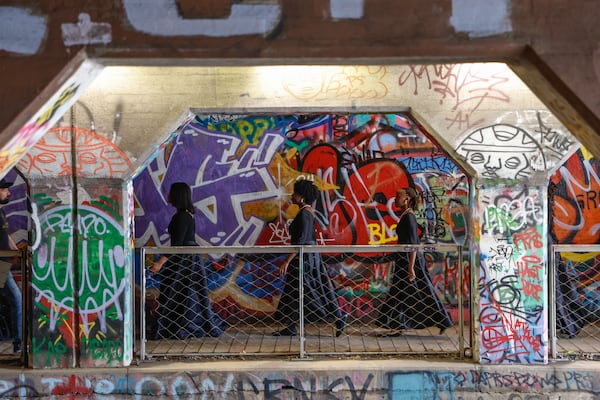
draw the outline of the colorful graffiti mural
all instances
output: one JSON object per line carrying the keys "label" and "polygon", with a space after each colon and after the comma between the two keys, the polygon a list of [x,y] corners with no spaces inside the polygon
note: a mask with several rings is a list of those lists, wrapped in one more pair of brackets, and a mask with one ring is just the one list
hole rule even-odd
{"label": "colorful graffiti mural", "polygon": [[552,231],[555,243],[566,244],[593,244],[600,243],[600,162],[584,149],[581,148],[567,160],[550,179],[549,195],[552,214]]}
{"label": "colorful graffiti mural", "polygon": [[[322,193],[316,205],[320,245],[381,244],[394,243],[395,214],[391,206],[396,187],[409,183],[417,187],[424,203],[418,214],[423,242],[466,244],[469,220],[469,181],[463,172],[432,143],[409,116],[398,114],[320,114],[314,115],[244,116],[226,115],[197,116],[188,120],[133,182],[136,246],[167,245],[166,227],[170,215],[165,195],[172,181],[190,181],[197,210],[198,242],[205,245],[280,245],[288,243],[287,224],[296,211],[287,202],[293,182],[300,177],[314,180]],[[77,192],[83,203],[80,216],[113,227],[98,235],[104,249],[77,247],[77,253],[91,254],[79,276],[87,279],[97,272],[80,296],[88,303],[77,305],[79,316],[74,319],[71,309],[76,299],[67,296],[71,271],[51,269],[72,250],[62,245],[72,239],[73,226],[69,219],[70,183],[58,179],[52,191],[32,185],[33,220],[39,235],[34,235],[36,321],[33,349],[41,366],[70,365],[75,347],[82,346],[84,364],[109,364],[123,358],[124,311],[123,284],[127,254],[123,243],[128,235],[121,214],[123,190],[96,180],[93,186]],[[541,192],[529,194],[501,190],[482,194],[482,257],[485,261],[479,289],[482,300],[482,359],[492,362],[543,361],[539,344],[545,334],[537,318],[544,299],[540,262],[545,241],[542,235]],[[554,222],[552,231],[573,242],[599,241],[593,233],[598,176],[598,162],[580,149],[552,180]],[[267,285],[256,285],[279,262],[276,256],[262,264],[239,259],[216,262],[209,286],[220,311],[242,315],[270,314],[274,311],[281,282],[272,281]],[[358,320],[377,309],[377,298],[387,291],[390,264],[361,254],[330,255],[326,258],[344,309]],[[107,178],[118,178],[131,165],[125,154],[96,132],[75,128],[77,141],[90,157],[79,158],[79,174],[92,177],[98,167]],[[468,300],[470,279],[469,260],[465,261],[464,287],[457,287],[457,255],[426,253],[431,275],[445,305],[455,307],[460,293]],[[39,149],[25,156],[19,165],[30,176],[53,174],[67,178],[70,170],[54,156],[48,165],[46,155],[61,156],[59,148],[69,141],[65,129],[56,128],[40,142]],[[569,222],[574,213],[561,211],[570,207],[587,217],[583,225]],[[66,291],[49,288],[46,278],[55,276]],[[586,307],[594,307],[592,286]],[[93,291],[107,285],[111,295]],[[39,343],[42,337],[52,337],[52,342]],[[26,214],[23,209],[8,217]]]}
{"label": "colorful graffiti mural", "polygon": [[[550,179],[549,192],[549,200],[551,215],[551,234],[553,243],[579,245],[600,244],[600,163],[584,148],[579,148]],[[598,285],[600,273],[600,254],[596,252],[561,252],[556,255],[557,261],[555,266],[556,276],[556,293],[557,327],[560,334],[572,338],[578,335],[585,325],[597,322],[600,314],[600,289]]]}
{"label": "colorful graffiti mural", "polygon": [[[425,205],[419,212],[424,241],[464,244],[468,219],[468,182],[463,172],[429,139],[409,116],[398,114],[317,114],[311,115],[243,116],[228,115],[198,116],[183,124],[174,138],[134,180],[134,191],[136,198],[136,246],[167,245],[168,237],[166,230],[170,216],[165,195],[173,182],[184,181],[191,185],[197,213],[197,242],[203,245],[224,246],[289,245],[287,224],[296,211],[289,201],[293,184],[299,178],[313,179],[321,193],[316,205],[318,242],[322,245],[382,245],[395,243],[395,225],[398,218],[392,206],[396,190],[405,185],[414,185],[423,196]],[[236,317],[251,312],[273,313],[282,283],[274,281],[268,285],[260,284],[269,268],[276,270],[278,262],[275,257],[254,268],[245,260],[219,262],[212,275],[210,286],[217,306],[235,313]],[[347,312],[360,319],[365,309],[377,309],[374,299],[387,291],[390,264],[368,254],[329,254],[328,265],[338,287],[339,297]],[[468,287],[458,288],[450,281],[458,272],[456,254],[432,254],[428,257],[436,286],[450,308],[457,303],[458,294],[468,292]]]}

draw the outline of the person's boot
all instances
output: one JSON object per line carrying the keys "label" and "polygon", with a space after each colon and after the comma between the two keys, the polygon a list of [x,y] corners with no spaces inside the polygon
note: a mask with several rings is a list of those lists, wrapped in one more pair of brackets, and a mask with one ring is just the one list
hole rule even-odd
{"label": "person's boot", "polygon": [[273,333],[272,335],[275,336],[293,336],[297,335],[296,327],[295,324],[292,324],[281,330]]}
{"label": "person's boot", "polygon": [[343,314],[341,317],[336,320],[336,332],[335,336],[337,337],[341,336],[347,324],[347,320],[348,316],[347,314]]}

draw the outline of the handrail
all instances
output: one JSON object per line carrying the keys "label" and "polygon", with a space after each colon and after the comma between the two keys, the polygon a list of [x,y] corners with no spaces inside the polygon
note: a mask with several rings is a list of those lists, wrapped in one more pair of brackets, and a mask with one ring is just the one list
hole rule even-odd
{"label": "handrail", "polygon": [[302,245],[254,246],[180,246],[158,247],[143,247],[146,254],[179,254],[218,253],[286,253],[299,252],[301,248],[306,252],[311,253],[348,253],[371,252],[376,253],[385,252],[385,253],[422,251],[427,252],[450,252],[459,251],[461,245],[445,244],[416,244],[412,245],[383,245],[379,246],[373,245]]}

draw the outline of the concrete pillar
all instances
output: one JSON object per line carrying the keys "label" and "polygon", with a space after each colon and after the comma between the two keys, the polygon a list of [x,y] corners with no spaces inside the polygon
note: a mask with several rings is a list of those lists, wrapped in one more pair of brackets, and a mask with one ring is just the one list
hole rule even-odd
{"label": "concrete pillar", "polygon": [[479,315],[475,322],[479,324],[479,342],[479,362],[492,364],[513,363],[533,364],[548,362],[548,284],[547,279],[549,263],[547,248],[548,215],[547,198],[547,185],[535,186],[507,180],[495,180],[494,182],[478,185],[475,194],[475,222],[479,223],[475,228],[473,266],[478,265],[478,278],[472,290],[475,297]]}
{"label": "concrete pillar", "polygon": [[76,178],[76,182],[69,176],[58,176],[53,178],[30,178],[29,185],[32,210],[31,267],[31,282],[28,294],[31,306],[27,322],[30,333],[28,352],[29,366],[33,368],[104,367],[129,366],[133,353],[133,320],[131,289],[132,262],[132,186],[120,179],[108,178]]}

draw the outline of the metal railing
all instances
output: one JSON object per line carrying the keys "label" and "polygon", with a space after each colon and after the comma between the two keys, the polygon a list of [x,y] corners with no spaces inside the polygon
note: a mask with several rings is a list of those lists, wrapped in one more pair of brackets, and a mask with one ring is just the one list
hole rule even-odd
{"label": "metal railing", "polygon": [[[139,358],[143,360],[159,357],[185,358],[235,356],[239,357],[262,356],[290,356],[302,359],[312,356],[333,355],[435,354],[463,358],[471,335],[465,336],[465,305],[470,310],[470,295],[463,299],[464,276],[461,246],[435,244],[429,245],[342,246],[168,247],[143,247],[140,253],[144,271],[141,275],[139,318]],[[378,312],[390,297],[389,288],[398,254],[407,252],[451,254],[457,265],[458,291],[457,304],[443,304],[444,308],[452,308],[457,311],[451,329],[439,331],[436,321],[411,321],[410,316],[415,314],[409,309],[405,310],[406,326],[398,336],[387,328]],[[168,256],[170,268],[157,274],[148,273],[147,269],[159,256]],[[282,293],[286,284],[294,288],[295,297],[291,305],[278,301],[284,297],[289,301],[289,296]],[[280,274],[280,268],[291,254],[294,258],[285,274]],[[326,300],[332,288],[336,305]],[[424,303],[415,297],[409,303],[422,307]],[[297,282],[291,282],[292,276],[303,276]],[[421,297],[420,290],[415,290],[415,296]],[[341,314],[336,314],[337,305]],[[344,274],[347,269],[352,275]]]}
{"label": "metal railing", "polygon": [[600,360],[600,245],[552,245],[550,264],[554,268],[549,268],[549,335],[551,350],[551,358],[556,359],[575,359]]}

